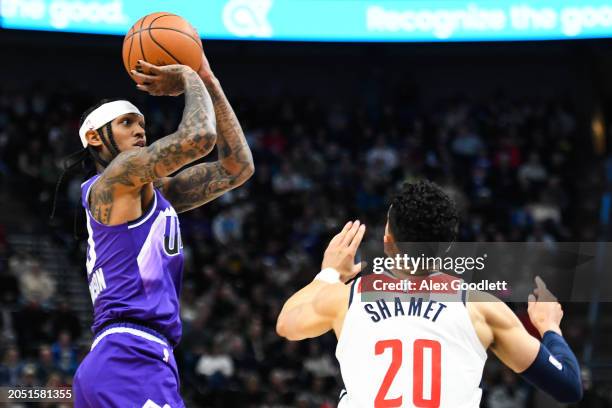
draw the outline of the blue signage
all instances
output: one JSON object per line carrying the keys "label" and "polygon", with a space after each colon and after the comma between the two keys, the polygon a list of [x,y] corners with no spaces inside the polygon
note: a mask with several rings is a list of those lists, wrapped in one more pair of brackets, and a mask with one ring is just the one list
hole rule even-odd
{"label": "blue signage", "polygon": [[593,38],[612,37],[612,1],[606,0],[404,0],[172,0],[0,0],[0,24],[2,28],[124,35],[136,20],[149,13],[160,11],[172,12],[188,19],[204,39],[243,39],[260,40],[409,42],[535,40]]}

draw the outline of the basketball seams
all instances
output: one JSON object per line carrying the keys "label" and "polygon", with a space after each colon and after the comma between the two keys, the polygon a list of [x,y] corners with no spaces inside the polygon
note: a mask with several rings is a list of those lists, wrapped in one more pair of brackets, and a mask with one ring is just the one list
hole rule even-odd
{"label": "basketball seams", "polygon": [[[126,41],[131,36],[144,30],[151,28],[151,25],[158,19],[164,17],[170,16],[181,17],[179,16],[174,14],[168,13],[158,16],[156,16],[151,22],[147,28],[142,28],[142,22],[140,29],[136,30],[130,34],[130,32],[129,31],[126,35]],[[146,18],[151,16],[152,15],[148,15],[144,17],[143,18],[143,23]],[[136,24],[134,24],[130,30],[134,29]]]}
{"label": "basketball seams", "polygon": [[[147,14],[133,24],[124,38],[124,51],[123,55],[128,73],[135,68],[136,61],[141,59],[146,61],[150,58],[156,60],[159,65],[173,64],[198,65],[194,53],[202,52],[203,48],[199,34],[189,22],[176,14],[165,12]],[[197,48],[193,49],[192,40],[197,44]],[[140,47],[141,55],[138,55],[138,49],[133,47]],[[144,37],[147,31],[150,38]],[[165,30],[154,33],[153,30]],[[184,40],[185,36],[191,40]],[[180,36],[173,33],[180,33]],[[138,38],[133,37],[138,34]]]}
{"label": "basketball seams", "polygon": [[153,37],[152,33],[150,28],[147,30],[150,38],[153,42],[155,44],[163,51],[169,56],[176,61],[177,64],[182,64],[182,62],[180,62],[178,58],[177,58],[160,43]]}
{"label": "basketball seams", "polygon": [[153,19],[150,23],[148,27],[148,29],[150,29],[152,28],[152,24],[159,19],[168,16],[177,16],[173,14],[164,14],[159,16],[158,16]]}
{"label": "basketball seams", "polygon": [[[170,57],[179,64],[183,64],[178,59],[160,43],[155,39],[151,31],[152,27],[155,22],[156,21],[164,17],[169,16],[177,16],[173,14],[163,14],[154,18],[149,24],[147,29],[142,29],[148,31],[149,36],[150,38],[153,42],[155,44]],[[142,36],[142,33],[139,34]]]}
{"label": "basketball seams", "polygon": [[134,36],[135,34],[139,34],[143,31],[160,30],[168,30],[177,32],[182,34],[188,37],[196,43],[201,50],[202,46],[201,41],[200,41],[184,31],[173,28],[167,27],[152,27],[148,28],[140,29],[131,34],[131,36]]}
{"label": "basketball seams", "polygon": [[141,22],[139,33],[139,37],[140,47],[141,49],[142,59],[146,61],[146,59],[142,42],[142,35],[140,31],[142,31],[142,28],[144,24],[146,17],[144,17]]}
{"label": "basketball seams", "polygon": [[[128,71],[133,68],[130,66],[131,62],[131,58],[132,50],[134,42],[134,37],[132,33],[128,54],[127,61],[128,67]],[[133,26],[132,29],[134,28]]]}

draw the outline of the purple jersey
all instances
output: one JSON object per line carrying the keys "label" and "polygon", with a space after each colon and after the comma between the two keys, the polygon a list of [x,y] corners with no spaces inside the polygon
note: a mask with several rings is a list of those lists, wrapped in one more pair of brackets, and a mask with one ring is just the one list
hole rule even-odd
{"label": "purple jersey", "polygon": [[102,224],[95,220],[89,209],[88,198],[91,187],[100,176],[96,175],[81,185],[82,204],[86,211],[88,235],[88,244],[86,265],[90,292],[94,310],[93,333],[98,332],[102,326],[112,320],[137,320],[161,333],[175,346],[181,338],[181,324],[179,312],[179,297],[182,279],[183,253],[179,221],[176,211],[157,189],[154,189],[154,196],[148,208],[139,219],[123,224],[112,226]]}

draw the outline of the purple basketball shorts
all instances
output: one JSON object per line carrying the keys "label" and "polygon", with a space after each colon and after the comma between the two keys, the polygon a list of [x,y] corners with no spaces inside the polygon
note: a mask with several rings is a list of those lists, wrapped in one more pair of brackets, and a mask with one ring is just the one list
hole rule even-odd
{"label": "purple basketball shorts", "polygon": [[185,406],[179,394],[179,377],[172,349],[164,337],[150,329],[130,323],[116,323],[106,327],[95,337],[91,350],[82,362],[75,375],[73,384],[74,408],[83,408],[113,407],[121,408],[181,408]]}

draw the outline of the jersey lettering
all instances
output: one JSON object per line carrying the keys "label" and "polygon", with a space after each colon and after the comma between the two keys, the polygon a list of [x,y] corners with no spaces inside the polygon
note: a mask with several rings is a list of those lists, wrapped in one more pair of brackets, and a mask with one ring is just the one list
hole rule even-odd
{"label": "jersey lettering", "polygon": [[172,256],[177,255],[182,247],[183,247],[181,237],[179,223],[177,217],[172,215],[167,215],[165,220],[164,241],[164,250],[168,256]]}
{"label": "jersey lettering", "polygon": [[92,304],[95,304],[95,302],[98,297],[103,290],[106,289],[106,283],[103,272],[102,268],[97,268],[93,273],[93,275],[89,284],[89,288]]}
{"label": "jersey lettering", "polygon": [[169,404],[164,404],[163,406],[159,405],[151,400],[149,398],[145,403],[142,408],[171,408]]}

